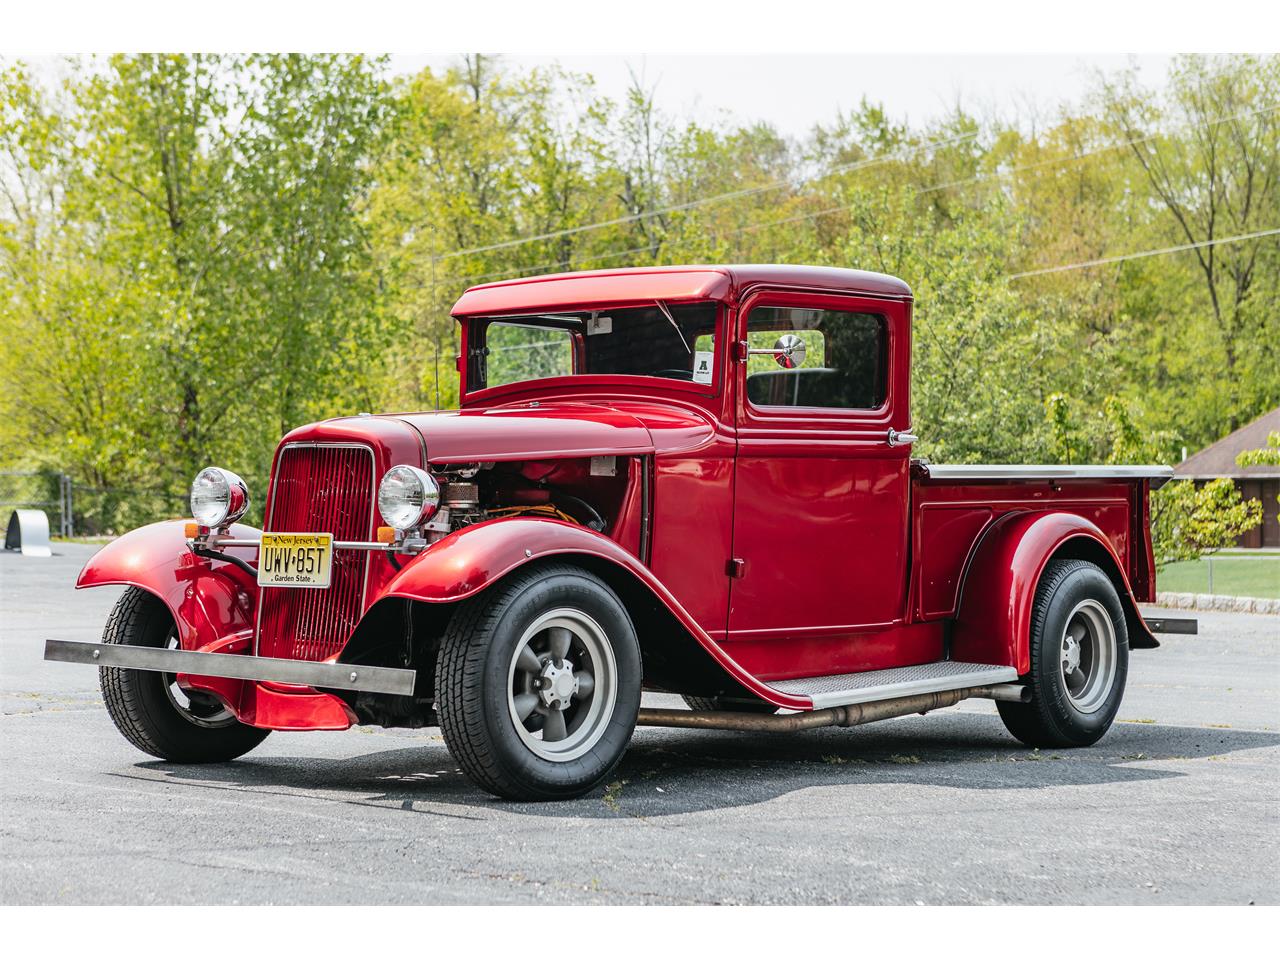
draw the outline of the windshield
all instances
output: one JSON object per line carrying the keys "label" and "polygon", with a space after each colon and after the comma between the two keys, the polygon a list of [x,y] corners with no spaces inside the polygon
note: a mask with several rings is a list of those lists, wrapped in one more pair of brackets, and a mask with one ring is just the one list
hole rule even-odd
{"label": "windshield", "polygon": [[469,334],[468,392],[524,381],[572,375],[621,375],[654,377],[710,385],[714,382],[714,338],[717,308],[716,303],[672,304],[656,302],[651,306],[474,320]]}

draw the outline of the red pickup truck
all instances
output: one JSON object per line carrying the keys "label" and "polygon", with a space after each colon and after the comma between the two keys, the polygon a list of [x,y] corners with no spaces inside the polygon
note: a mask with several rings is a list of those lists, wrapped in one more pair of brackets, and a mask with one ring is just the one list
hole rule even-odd
{"label": "red pickup truck", "polygon": [[[98,644],[48,640],[45,657],[99,665],[106,708],[123,734],[143,751],[175,762],[225,762],[250,750],[272,730],[338,730],[357,724],[440,727],[457,762],[480,787],[505,798],[544,799],[578,796],[602,782],[618,762],[637,724],[790,731],[924,712],[977,696],[994,700],[1009,731],[1025,744],[1060,747],[1092,744],[1110,728],[1124,689],[1130,648],[1158,645],[1137,604],[1155,599],[1148,493],[1172,474],[1166,466],[935,465],[913,458],[910,402],[911,290],[895,277],[844,269],[786,266],[685,266],[544,276],[473,287],[459,298],[461,410],[344,417],[300,427],[282,438],[272,464],[262,530],[239,523],[250,494],[236,474],[211,466],[194,479],[191,521],[158,522],[117,539],[88,562],[77,585],[128,584]],[[692,709],[641,709],[641,688],[681,694]]]}

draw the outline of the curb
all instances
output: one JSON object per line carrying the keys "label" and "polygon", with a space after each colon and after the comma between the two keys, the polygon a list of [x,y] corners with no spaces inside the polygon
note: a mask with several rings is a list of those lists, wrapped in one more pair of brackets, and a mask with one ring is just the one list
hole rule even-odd
{"label": "curb", "polygon": [[1204,594],[1161,592],[1156,595],[1157,605],[1168,608],[1224,611],[1276,615],[1280,615],[1280,599],[1273,599]]}

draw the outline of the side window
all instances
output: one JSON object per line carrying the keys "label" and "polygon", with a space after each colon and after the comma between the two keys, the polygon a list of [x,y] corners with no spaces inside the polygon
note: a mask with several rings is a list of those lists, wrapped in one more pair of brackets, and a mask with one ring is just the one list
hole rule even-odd
{"label": "side window", "polygon": [[569,330],[493,321],[486,328],[485,386],[493,387],[521,381],[560,376],[573,375],[573,337]]}
{"label": "side window", "polygon": [[813,407],[854,409],[876,409],[884,403],[886,396],[887,362],[887,339],[884,318],[871,314],[805,308],[757,307],[747,317],[748,354],[746,392],[750,404],[760,407]]}

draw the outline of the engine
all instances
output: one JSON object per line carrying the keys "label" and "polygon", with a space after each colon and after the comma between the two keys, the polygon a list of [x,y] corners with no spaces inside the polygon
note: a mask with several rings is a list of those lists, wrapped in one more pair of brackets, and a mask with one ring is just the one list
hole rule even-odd
{"label": "engine", "polygon": [[582,525],[597,531],[606,530],[622,499],[626,478],[618,476],[617,461],[612,456],[585,459],[507,463],[450,464],[434,467],[432,473],[440,487],[440,506],[424,527],[427,542],[435,542],[466,526],[488,520],[521,515],[550,517]]}

